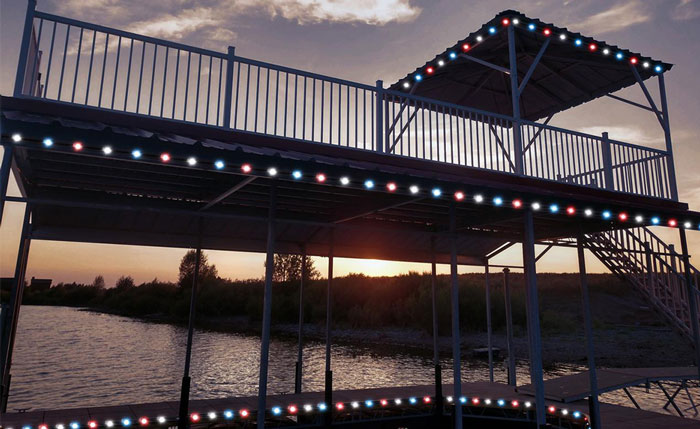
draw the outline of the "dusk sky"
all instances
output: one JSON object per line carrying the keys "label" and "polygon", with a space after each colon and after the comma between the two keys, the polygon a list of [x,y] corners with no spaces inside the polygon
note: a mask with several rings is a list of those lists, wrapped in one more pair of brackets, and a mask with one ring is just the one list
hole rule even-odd
{"label": "dusk sky", "polygon": [[[231,45],[242,56],[369,84],[381,78],[387,86],[479,27],[503,9],[511,9],[676,65],[666,76],[680,200],[690,203],[691,209],[700,209],[700,154],[698,137],[700,133],[700,56],[700,0],[602,0],[594,1],[554,0],[526,1],[404,0],[229,0],[225,1],[151,0],[38,0],[38,10],[223,52]],[[154,279],[175,280],[183,249],[169,249],[34,241],[31,246],[27,275],[63,281],[89,282],[98,274],[104,275],[109,286],[122,274],[132,275],[138,282]],[[550,124],[598,135],[607,130],[613,139],[656,148],[664,148],[663,132],[652,114],[610,99],[600,99],[555,116]],[[1,94],[11,96],[26,5],[24,0],[0,0]],[[231,252],[209,252],[209,258],[223,277],[240,278],[263,277],[263,255]],[[13,275],[23,204],[8,203],[0,232],[0,271],[3,277]],[[340,259],[336,263],[336,275],[359,272],[374,276],[429,269],[428,265]],[[575,251],[559,250],[551,252],[538,263],[538,271],[570,272],[577,270]],[[522,263],[519,246],[497,258],[493,263]],[[700,255],[700,231],[688,233],[692,255]],[[644,97],[637,86],[617,94],[644,103]],[[677,243],[678,231],[661,228],[656,231],[670,242]],[[605,270],[591,255],[589,270],[593,272]],[[654,97],[658,95],[656,78],[646,81]],[[325,276],[325,260],[319,257],[317,265]],[[11,193],[17,195],[16,185],[11,184]]]}

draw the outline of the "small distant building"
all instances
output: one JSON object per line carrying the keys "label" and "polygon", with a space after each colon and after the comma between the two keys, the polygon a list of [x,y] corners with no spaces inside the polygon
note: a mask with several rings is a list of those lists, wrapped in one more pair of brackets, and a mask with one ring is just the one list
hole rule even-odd
{"label": "small distant building", "polygon": [[34,291],[47,290],[51,287],[52,281],[52,279],[41,279],[33,277],[32,276],[29,286]]}

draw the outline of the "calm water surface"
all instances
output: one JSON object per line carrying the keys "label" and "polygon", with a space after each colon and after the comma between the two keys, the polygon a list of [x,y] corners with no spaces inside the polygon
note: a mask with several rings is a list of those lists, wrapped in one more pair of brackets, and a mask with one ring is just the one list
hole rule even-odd
{"label": "calm water surface", "polygon": [[[187,332],[185,327],[143,322],[139,320],[63,307],[22,306],[13,361],[11,390],[8,411],[25,408],[33,410],[178,400]],[[191,370],[193,399],[256,395],[257,389],[260,343],[257,336],[196,330]],[[334,389],[342,389],[427,384],[434,383],[432,354],[394,346],[388,349],[357,344],[333,346]],[[273,338],[271,343],[268,391],[272,394],[291,393],[293,388],[296,341]],[[304,390],[323,390],[324,344],[310,341],[304,348]],[[463,365],[463,381],[488,381],[487,363],[467,358]],[[644,408],[660,410],[663,405],[662,393],[634,389],[634,395]],[[581,371],[578,367],[562,365],[546,373],[546,378]],[[629,406],[629,401],[623,393],[604,394],[604,400]],[[451,358],[442,361],[444,380],[452,380]],[[527,366],[519,365],[518,370],[519,381],[529,379]],[[496,368],[496,381],[506,382],[506,375],[502,368]],[[691,406],[688,398],[680,398],[682,408]],[[698,399],[700,393],[696,390],[691,393]]]}

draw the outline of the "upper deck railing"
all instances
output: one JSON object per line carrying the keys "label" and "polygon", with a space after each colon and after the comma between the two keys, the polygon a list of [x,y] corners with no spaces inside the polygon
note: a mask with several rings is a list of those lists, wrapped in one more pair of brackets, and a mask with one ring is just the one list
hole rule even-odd
{"label": "upper deck railing", "polygon": [[[14,96],[39,98],[65,103],[286,138],[320,144],[328,144],[532,177],[647,196],[670,199],[672,184],[668,172],[669,154],[664,151],[611,140],[606,135],[596,136],[522,120],[516,122],[510,117],[384,89],[379,81],[373,86],[349,81],[236,56],[233,47],[224,53],[193,47],[36,11],[30,7],[25,26]],[[522,149],[516,152],[514,130],[519,127]],[[515,153],[522,153],[522,162],[515,162]]]}

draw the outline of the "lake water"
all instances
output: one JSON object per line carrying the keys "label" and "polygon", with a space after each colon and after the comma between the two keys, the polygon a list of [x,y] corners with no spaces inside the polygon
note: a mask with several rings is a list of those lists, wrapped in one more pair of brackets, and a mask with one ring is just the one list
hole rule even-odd
{"label": "lake water", "polygon": [[[182,373],[187,332],[185,327],[145,322],[139,320],[63,307],[22,306],[12,368],[12,381],[8,411],[20,409],[48,409],[178,400]],[[257,390],[260,343],[256,336],[197,330],[195,334],[191,371],[193,399],[256,395]],[[432,384],[434,380],[431,352],[393,346],[388,348],[358,344],[333,346],[334,389],[367,388],[403,385]],[[293,393],[296,344],[294,340],[273,338],[270,347],[269,394]],[[324,358],[324,343],[310,341],[304,347],[304,390],[323,390]],[[463,360],[463,381],[488,381],[488,368],[485,362],[468,358]],[[661,412],[663,392],[633,388],[633,394],[643,408]],[[544,374],[549,377],[578,372],[581,368],[569,365],[561,365]],[[628,406],[630,402],[623,392],[604,394],[603,400]],[[452,377],[451,358],[442,360],[444,380],[449,383]],[[518,380],[529,380],[527,365],[518,365]],[[496,381],[506,382],[506,375],[501,364],[495,371]],[[679,407],[690,407],[689,399],[680,394]],[[700,399],[700,390],[691,389],[694,400]]]}

